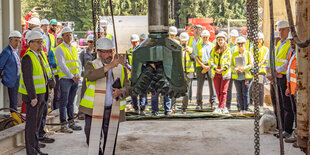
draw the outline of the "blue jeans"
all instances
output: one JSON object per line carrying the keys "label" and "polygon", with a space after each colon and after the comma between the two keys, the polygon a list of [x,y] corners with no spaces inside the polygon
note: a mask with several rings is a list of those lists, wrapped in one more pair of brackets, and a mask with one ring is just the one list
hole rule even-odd
{"label": "blue jeans", "polygon": [[[157,115],[158,111],[158,99],[159,93],[154,94],[156,95],[152,95],[151,99],[152,113],[154,114],[156,113]],[[164,96],[164,106],[165,114],[167,114],[171,112],[171,100],[168,96]]]}
{"label": "blue jeans", "polygon": [[[10,104],[10,108],[15,110],[17,111],[18,96],[19,82],[19,77],[18,80],[16,82],[14,87],[10,88],[8,86],[8,91]],[[10,110],[10,112],[15,112],[12,110]]]}
{"label": "blue jeans", "polygon": [[136,96],[131,96],[133,108],[136,110],[138,110],[139,106],[138,108],[138,104],[140,106],[140,110],[143,111],[145,110],[145,106],[147,105],[147,99],[148,98],[139,96],[139,104],[138,101],[138,97]]}
{"label": "blue jeans", "polygon": [[250,101],[249,92],[252,80],[234,80],[234,82],[237,92],[237,101],[240,107],[240,110],[246,110],[246,111],[248,110],[248,106]]}
{"label": "blue jeans", "polygon": [[72,120],[74,117],[74,107],[73,103],[75,98],[78,87],[78,83],[76,83],[71,79],[64,79],[64,78],[59,80],[60,88],[60,93],[59,106],[60,118],[60,122],[62,123],[66,122],[66,112],[67,110],[68,120]]}

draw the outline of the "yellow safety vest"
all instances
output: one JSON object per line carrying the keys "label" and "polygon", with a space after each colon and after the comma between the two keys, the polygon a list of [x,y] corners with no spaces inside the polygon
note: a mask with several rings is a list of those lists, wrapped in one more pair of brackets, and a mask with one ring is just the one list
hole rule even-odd
{"label": "yellow safety vest", "polygon": [[[50,46],[50,50],[53,50],[54,49],[56,44],[54,35],[53,35],[49,33],[48,33],[51,44]],[[46,48],[46,43],[45,39],[43,39],[43,43]],[[49,52],[48,50],[47,52]]]}
{"label": "yellow safety vest", "polygon": [[45,51],[41,51],[41,55],[38,56],[41,56],[42,61],[43,59],[43,64],[47,75],[50,80],[52,78],[52,74],[51,70],[47,57],[44,52]]}
{"label": "yellow safety vest", "polygon": [[218,66],[219,66],[223,69],[227,69],[222,72],[223,79],[230,79],[231,77],[231,70],[230,66],[231,60],[231,54],[229,46],[222,54],[221,59],[218,58],[220,58],[220,54],[215,51],[215,47],[214,47],[211,52],[209,61],[209,65],[211,68],[211,78],[214,78],[215,74],[215,72]]}
{"label": "yellow safety vest", "polygon": [[[201,62],[202,62],[202,54],[203,42],[202,41],[197,45],[198,55],[198,56]],[[211,49],[214,47],[214,46],[215,45],[210,42],[207,43],[210,45],[211,45]],[[196,66],[197,67],[201,67],[201,66],[197,61]]]}
{"label": "yellow safety vest", "polygon": [[[194,62],[195,61],[191,60],[190,55],[189,53],[185,51],[183,51],[182,54],[182,64],[184,69],[184,62],[185,64],[185,71],[186,73],[195,72],[194,66]],[[193,51],[192,48],[188,46],[188,48],[192,49],[191,50],[190,53],[194,52]],[[183,53],[185,52],[185,54]]]}
{"label": "yellow safety vest", "polygon": [[[87,88],[82,99],[80,103],[80,106],[82,106],[89,109],[93,109],[95,96],[95,91],[96,81],[88,81],[86,78],[86,84]],[[122,73],[121,86],[122,88],[124,83],[125,77],[125,71],[123,66],[122,68]],[[120,105],[120,110],[124,110],[126,106],[126,104],[125,104],[121,106]],[[92,61],[94,68],[97,69],[95,65],[94,66],[94,61]],[[124,100],[120,100],[123,101],[127,99],[122,99]]]}
{"label": "yellow safety vest", "polygon": [[[61,48],[64,53],[65,57],[65,63],[68,68],[73,75],[78,74],[79,74],[79,62],[77,53],[77,49],[73,46],[71,46],[71,48],[72,54],[69,50],[64,44],[63,42],[62,44],[60,44],[58,48]],[[58,64],[57,65],[58,74],[59,78],[66,76],[66,75],[60,68]]]}
{"label": "yellow safety vest", "polygon": [[111,34],[107,33],[105,37],[111,39],[112,41],[112,37],[113,38]]}
{"label": "yellow safety vest", "polygon": [[[128,59],[129,65],[132,66],[132,59],[133,53],[132,55],[133,48],[130,48],[130,49],[126,51]],[[131,73],[132,72],[128,71],[128,78],[131,78]]]}
{"label": "yellow safety vest", "polygon": [[[188,43],[188,46],[192,47],[192,43],[194,39],[194,36],[191,36]],[[199,38],[197,45],[203,41],[201,40],[203,39]]]}
{"label": "yellow safety vest", "polygon": [[[259,63],[264,60],[265,55],[269,53],[266,52],[268,51],[268,47],[264,46],[263,45],[260,49],[259,47],[259,57],[258,59]],[[264,64],[259,68],[259,74],[265,74],[263,75],[267,74],[266,68],[267,66],[268,60],[265,60]],[[253,50],[255,49],[252,49],[252,54],[254,58],[254,52]]]}
{"label": "yellow safety vest", "polygon": [[[251,68],[249,68],[246,70],[244,70],[246,80],[247,79],[252,79],[253,77],[253,76],[250,71],[253,67],[253,58],[250,52],[246,51],[245,50],[243,56],[245,60],[245,64],[248,65],[250,64],[251,66]],[[235,50],[232,56],[232,66],[235,66],[236,68],[235,58],[238,57],[239,57],[239,50],[236,51]],[[232,79],[238,79],[238,74],[235,69],[232,69]]]}
{"label": "yellow safety vest", "polygon": [[[280,50],[279,48],[281,44],[281,41],[279,41],[276,48],[275,53],[275,66],[278,67],[282,66],[287,60],[287,53],[290,47],[290,41],[286,41],[286,42],[282,47]],[[286,71],[282,71],[284,72],[281,72],[281,74],[286,74]]]}
{"label": "yellow safety vest", "polygon": [[[32,52],[28,49],[24,56],[27,55],[29,55],[31,59],[33,68],[33,81],[35,89],[36,94],[41,94],[46,93],[46,81],[45,81],[43,69],[39,61],[37,56]],[[21,71],[21,75],[19,89],[19,93],[26,95],[28,95],[24,82],[23,77],[23,71]],[[27,63],[26,65],[28,65]]]}
{"label": "yellow safety vest", "polygon": [[[55,54],[55,50],[56,50],[58,46],[57,47],[52,49],[53,55],[54,55],[55,63],[56,65],[57,63],[57,59]],[[57,67],[55,68],[53,68],[53,72],[55,76],[58,75],[58,71],[59,72]]]}

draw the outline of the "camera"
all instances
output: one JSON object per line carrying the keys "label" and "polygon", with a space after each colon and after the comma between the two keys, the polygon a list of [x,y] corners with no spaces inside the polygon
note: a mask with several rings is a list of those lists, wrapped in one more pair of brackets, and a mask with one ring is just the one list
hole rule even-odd
{"label": "camera", "polygon": [[185,43],[181,45],[183,46],[181,47],[184,47],[185,49],[186,45]]}

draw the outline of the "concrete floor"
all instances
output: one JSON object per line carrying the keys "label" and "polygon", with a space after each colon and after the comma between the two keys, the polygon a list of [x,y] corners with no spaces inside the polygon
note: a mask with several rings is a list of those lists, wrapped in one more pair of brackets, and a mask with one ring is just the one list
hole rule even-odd
{"label": "concrete floor", "polygon": [[[153,121],[128,121],[120,124],[119,135],[116,150],[116,155],[140,155],[144,154],[161,155],[178,155],[182,154],[191,155],[246,155],[254,153],[254,146],[253,137],[254,133],[253,128],[253,120],[235,120],[232,119],[228,120],[187,120]],[[85,138],[83,130],[72,134],[63,134],[57,133],[50,136],[56,139],[56,142],[52,144],[48,144],[46,148],[42,149],[43,152],[47,152],[51,155],[83,155],[87,154],[87,146],[85,142]],[[260,140],[261,155],[274,155],[279,154],[279,140],[272,135],[261,135]],[[291,144],[285,144],[285,154],[290,155],[302,155],[303,153],[298,149],[292,147]],[[15,154],[16,155],[25,155],[25,149]],[[78,123],[83,126],[84,122],[82,121]]]}

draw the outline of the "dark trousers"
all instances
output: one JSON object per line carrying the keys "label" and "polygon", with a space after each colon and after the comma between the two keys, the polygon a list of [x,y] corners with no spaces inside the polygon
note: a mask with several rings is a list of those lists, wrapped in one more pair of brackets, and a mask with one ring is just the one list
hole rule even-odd
{"label": "dark trousers", "polygon": [[[151,100],[152,112],[154,114],[158,113],[158,101],[159,93],[155,93],[157,94],[151,96]],[[171,100],[168,96],[164,96],[164,106],[165,114],[169,113],[170,111],[171,113]]]}
{"label": "dark trousers", "polygon": [[[229,110],[231,108],[232,94],[232,87],[234,82],[232,81],[234,80],[230,80],[227,91],[226,102],[226,106]],[[237,104],[240,104],[238,102],[237,100]]]}
{"label": "dark trousers", "polygon": [[213,81],[212,80],[209,72],[205,73],[207,74],[203,74],[200,72],[204,69],[202,67],[198,67],[196,68],[197,80],[197,92],[196,97],[197,101],[197,105],[200,106],[202,105],[202,98],[203,88],[206,76],[208,81],[209,87],[209,91],[210,95],[209,102],[213,104],[215,103],[216,97],[215,93],[216,94]]}
{"label": "dark trousers", "polygon": [[297,116],[296,111],[297,113],[296,108],[296,99],[294,95],[290,95],[291,105],[292,103],[292,109],[294,114],[294,118],[295,124],[294,123],[295,126],[293,127],[297,128]]}
{"label": "dark trousers", "polygon": [[[111,107],[109,108],[106,107],[104,112],[104,116],[102,125],[102,129],[104,134],[104,141],[103,148],[105,148],[105,144],[107,139],[108,130],[110,118],[111,112]],[[89,145],[90,131],[91,130],[92,116],[85,114],[85,121],[84,132],[86,136],[86,141],[87,145]],[[102,138],[102,135],[101,136]]]}
{"label": "dark trousers", "polygon": [[46,133],[44,129],[45,127],[46,121],[48,110],[48,102],[45,102],[45,105],[43,105],[44,107],[42,116],[41,123],[39,130],[39,137],[44,137]]}
{"label": "dark trousers", "polygon": [[233,80],[236,87],[237,93],[237,101],[240,107],[240,110],[246,110],[247,112],[249,103],[249,98],[250,82],[252,80]]}
{"label": "dark trousers", "polygon": [[60,88],[60,94],[59,106],[60,118],[60,122],[62,123],[66,122],[66,113],[67,111],[68,119],[68,120],[72,120],[74,117],[74,107],[73,103],[75,98],[78,87],[78,83],[76,83],[71,79],[64,79],[64,78],[59,80]]}
{"label": "dark trousers", "polygon": [[[190,78],[187,82],[188,88],[188,90],[183,97],[182,102],[182,110],[186,110],[188,106],[189,96],[189,91],[191,80]],[[176,105],[176,98],[171,98],[171,109],[175,109]]]}
{"label": "dark trousers", "polygon": [[59,107],[60,92],[60,89],[59,78],[56,74],[55,78],[56,84],[54,89],[54,93],[53,106],[53,110],[60,108]]}
{"label": "dark trousers", "polygon": [[140,106],[140,110],[143,111],[145,110],[145,106],[147,105],[147,97],[143,97],[139,96],[139,103],[138,101],[138,97],[136,96],[131,96],[133,108],[136,110],[138,110]]}
{"label": "dark trousers", "polygon": [[282,107],[281,111],[281,115],[284,122],[282,125],[284,130],[284,131],[291,134],[293,130],[292,128],[293,128],[294,119],[294,115],[290,99],[289,97],[285,95],[285,92],[287,88],[287,82],[286,75],[282,75],[284,76],[281,78],[277,78],[278,88],[279,86],[279,98],[280,108]]}
{"label": "dark trousers", "polygon": [[42,115],[43,115],[43,111],[45,107],[45,100],[44,98],[45,94],[37,94],[37,97],[39,98],[43,97],[43,101],[42,99],[40,100],[38,99],[38,102],[36,106],[32,107],[31,102],[26,102],[27,113],[26,118],[27,119],[25,127],[25,135],[26,147],[27,155],[31,155],[35,154],[35,150],[40,150],[40,149],[38,145],[38,132],[40,127]]}
{"label": "dark trousers", "polygon": [[[19,77],[18,80],[16,82],[14,87],[10,88],[8,86],[8,91],[10,103],[10,108],[15,110],[16,111],[17,111],[18,95],[19,81]],[[12,110],[10,110],[10,112],[15,112]]]}

